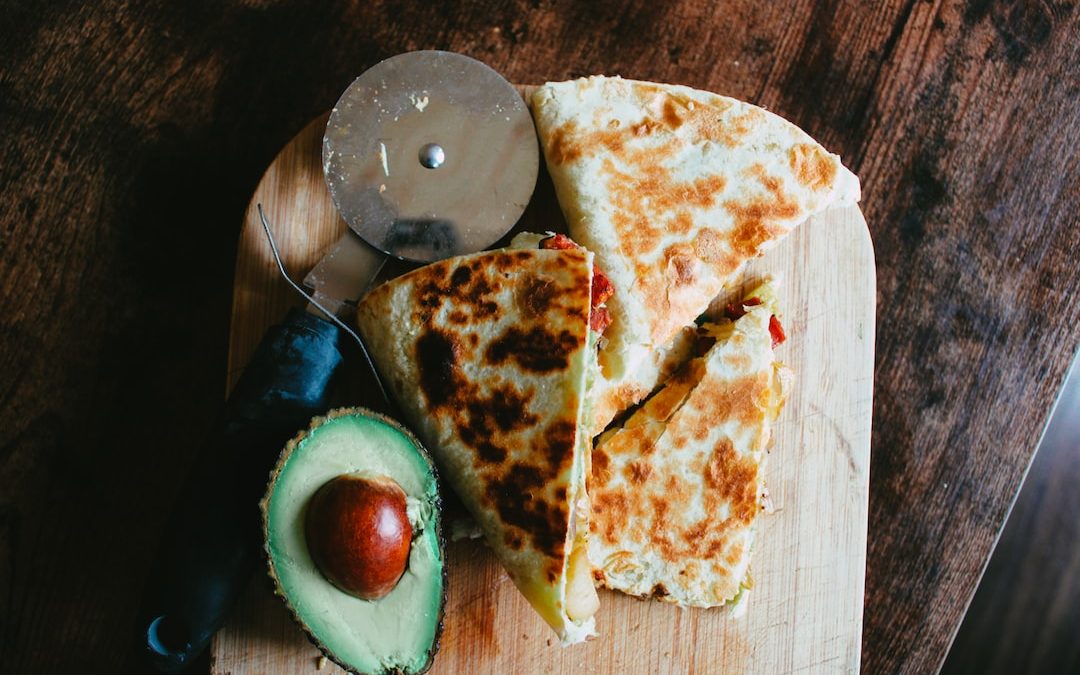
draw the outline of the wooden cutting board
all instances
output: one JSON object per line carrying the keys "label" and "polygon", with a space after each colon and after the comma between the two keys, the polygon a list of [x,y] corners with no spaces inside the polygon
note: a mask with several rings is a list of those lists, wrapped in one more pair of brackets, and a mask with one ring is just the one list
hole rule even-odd
{"label": "wooden cutting board", "polygon": [[[768,273],[781,278],[782,319],[789,338],[777,354],[796,371],[795,385],[778,423],[766,476],[777,512],[761,520],[752,566],[754,587],[745,616],[733,619],[726,610],[684,609],[601,590],[600,637],[583,645],[560,649],[552,632],[521,596],[485,545],[475,540],[447,544],[448,586],[444,633],[432,673],[722,673],[858,672],[860,657],[866,541],[875,318],[875,268],[869,232],[858,207],[828,212],[802,225],[778,247],[749,266],[748,279]],[[346,230],[323,183],[320,152],[326,116],[314,120],[281,151],[262,178],[246,214],[238,248],[227,386],[231,387],[266,329],[301,301],[278,275],[254,206],[261,201],[273,227],[288,270],[298,280]],[[331,663],[320,663],[319,655],[271,592],[266,575],[258,575],[212,646],[212,674],[342,672]],[[518,227],[535,231],[564,228],[549,178],[542,172],[534,198]],[[340,403],[378,406],[369,381],[358,366]]]}

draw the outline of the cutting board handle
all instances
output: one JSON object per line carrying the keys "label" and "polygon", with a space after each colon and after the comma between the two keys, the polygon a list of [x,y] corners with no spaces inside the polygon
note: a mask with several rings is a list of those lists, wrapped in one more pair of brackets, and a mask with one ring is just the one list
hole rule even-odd
{"label": "cutting board handle", "polygon": [[295,308],[284,321],[267,332],[228,400],[185,485],[172,514],[146,592],[136,636],[148,660],[161,672],[178,672],[200,656],[247,583],[260,557],[260,526],[258,504],[275,461],[288,440],[328,407],[329,387],[343,360],[339,345],[340,331],[335,325]]}

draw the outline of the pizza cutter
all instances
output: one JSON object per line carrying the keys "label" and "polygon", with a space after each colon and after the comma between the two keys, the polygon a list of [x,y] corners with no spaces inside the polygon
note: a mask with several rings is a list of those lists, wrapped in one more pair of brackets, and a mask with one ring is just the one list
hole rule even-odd
{"label": "pizza cutter", "polygon": [[264,337],[232,393],[185,486],[168,526],[140,613],[137,640],[152,664],[163,672],[177,672],[192,662],[205,648],[248,581],[261,555],[257,505],[273,463],[288,439],[329,406],[328,390],[343,361],[339,343],[353,310],[388,256],[421,264],[481,250],[505,236],[521,216],[535,187],[539,158],[535,129],[524,101],[512,85],[486,65],[460,54],[421,50],[392,57],[367,70],[348,87],[330,114],[321,152],[328,189],[349,230],[304,278],[309,303],[305,310],[295,309]]}

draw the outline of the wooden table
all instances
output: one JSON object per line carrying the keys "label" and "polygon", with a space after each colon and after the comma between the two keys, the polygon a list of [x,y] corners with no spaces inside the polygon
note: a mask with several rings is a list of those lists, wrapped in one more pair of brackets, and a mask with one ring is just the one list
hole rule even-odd
{"label": "wooden table", "polygon": [[533,82],[599,72],[690,84],[760,103],[797,122],[859,173],[877,256],[879,315],[863,663],[865,672],[932,672],[941,663],[1012,502],[1080,337],[1080,159],[1075,140],[1080,134],[1080,15],[1069,3],[995,2],[776,3],[550,2],[476,2],[455,10],[433,2],[312,4],[289,0],[271,3],[6,3],[0,11],[0,524],[0,661],[13,672],[138,670],[129,638],[148,563],[170,504],[220,403],[236,237],[244,207],[266,163],[304,123],[329,106],[351,78],[386,55],[430,46],[479,57],[514,81]]}

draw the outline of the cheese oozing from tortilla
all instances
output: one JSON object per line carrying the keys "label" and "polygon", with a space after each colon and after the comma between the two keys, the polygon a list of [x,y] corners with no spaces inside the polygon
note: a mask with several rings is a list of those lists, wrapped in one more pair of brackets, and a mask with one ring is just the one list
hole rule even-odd
{"label": "cheese oozing from tortilla", "polygon": [[718,341],[702,356],[693,360],[621,425],[598,437],[592,458],[593,469],[589,487],[593,503],[589,552],[599,584],[640,597],[650,597],[685,606],[712,607],[740,600],[750,584],[748,574],[756,520],[766,501],[764,466],[772,423],[781,408],[789,375],[787,369],[775,362],[770,332],[771,304],[758,304],[736,321],[708,327]]}
{"label": "cheese oozing from tortilla", "polygon": [[826,208],[856,204],[860,197],[859,181],[840,161],[795,125],[757,106],[688,87],[603,77],[544,84],[533,95],[532,108],[550,174],[572,238],[593,252],[617,291],[609,304],[612,321],[599,356],[602,375],[595,389],[593,432],[598,434],[619,412],[648,395],[679,361],[685,346],[676,340],[732,280],[745,262],[769,250],[797,225]]}

